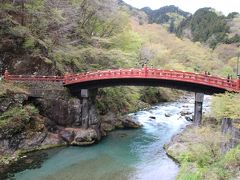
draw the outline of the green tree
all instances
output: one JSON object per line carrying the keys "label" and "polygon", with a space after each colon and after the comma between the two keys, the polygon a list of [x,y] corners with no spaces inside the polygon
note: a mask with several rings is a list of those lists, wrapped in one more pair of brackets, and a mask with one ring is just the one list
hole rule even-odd
{"label": "green tree", "polygon": [[174,21],[175,20],[171,19],[170,25],[168,29],[168,30],[170,33],[174,33],[175,31],[175,26]]}
{"label": "green tree", "polygon": [[230,93],[226,93],[224,94],[219,94],[214,96],[212,105],[212,109],[213,115],[219,119],[219,120],[223,118],[228,118],[235,119],[240,117],[240,110],[239,112],[240,106],[239,104],[240,96],[239,94]]}

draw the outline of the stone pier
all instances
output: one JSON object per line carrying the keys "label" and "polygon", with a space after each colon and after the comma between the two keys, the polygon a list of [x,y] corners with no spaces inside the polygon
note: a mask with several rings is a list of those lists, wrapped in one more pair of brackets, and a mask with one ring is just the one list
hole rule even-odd
{"label": "stone pier", "polygon": [[89,89],[82,89],[80,95],[77,97],[80,99],[81,105],[81,114],[82,128],[86,128],[84,129],[91,128],[98,129],[99,124],[100,126],[99,119],[95,105],[97,90],[98,89],[87,90]]}
{"label": "stone pier", "polygon": [[196,126],[200,126],[202,123],[202,105],[203,107],[204,94],[202,93],[195,93],[195,100],[194,113],[194,117],[193,121]]}

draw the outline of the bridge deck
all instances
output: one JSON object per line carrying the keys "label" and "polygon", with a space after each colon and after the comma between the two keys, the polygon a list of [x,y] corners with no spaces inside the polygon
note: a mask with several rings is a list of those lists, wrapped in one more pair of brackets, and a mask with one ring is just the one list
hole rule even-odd
{"label": "bridge deck", "polygon": [[108,86],[111,86],[111,83],[117,85],[117,84],[121,85],[121,82],[129,82],[129,85],[133,84],[134,86],[134,81],[145,82],[143,81],[149,82],[166,81],[170,84],[171,82],[173,87],[174,83],[191,84],[196,85],[199,87],[211,87],[226,91],[240,92],[240,79],[230,79],[214,76],[202,74],[172,70],[163,70],[152,68],[145,67],[141,69],[127,69],[109,70],[90,72],[75,74],[65,74],[65,76],[38,76],[16,75],[11,75],[7,72],[5,72],[4,76],[6,80],[23,81],[42,81],[59,82],[64,84],[64,86],[69,87],[85,85],[84,88],[88,88],[88,84],[90,84],[93,82],[101,87],[101,83],[108,83]]}

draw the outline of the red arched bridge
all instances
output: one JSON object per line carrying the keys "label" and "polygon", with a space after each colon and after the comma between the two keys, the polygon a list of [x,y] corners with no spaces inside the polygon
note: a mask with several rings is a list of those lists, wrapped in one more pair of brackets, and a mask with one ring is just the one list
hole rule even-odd
{"label": "red arched bridge", "polygon": [[234,79],[224,78],[203,74],[193,73],[174,70],[163,70],[152,68],[148,68],[146,67],[139,69],[127,69],[107,70],[88,72],[76,74],[66,74],[63,76],[42,76],[20,75],[12,75],[7,71],[5,72],[4,77],[6,80],[21,81],[41,81],[58,82],[62,83],[65,87],[69,88],[71,92],[76,93],[83,89],[88,89],[124,85],[133,86],[157,86],[173,88],[196,92],[201,92],[207,94],[221,93],[226,91],[235,92],[240,92],[240,79]]}

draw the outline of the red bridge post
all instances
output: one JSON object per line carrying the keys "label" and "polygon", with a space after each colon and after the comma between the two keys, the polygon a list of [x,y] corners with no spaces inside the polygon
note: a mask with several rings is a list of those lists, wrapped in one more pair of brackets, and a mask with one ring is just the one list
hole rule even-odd
{"label": "red bridge post", "polygon": [[64,84],[67,84],[68,82],[68,73],[65,73],[63,79]]}
{"label": "red bridge post", "polygon": [[148,65],[144,64],[144,74],[146,78],[147,74],[147,70],[148,72],[147,66]]}
{"label": "red bridge post", "polygon": [[6,81],[9,80],[9,73],[7,69],[6,69],[4,73],[4,78]]}
{"label": "red bridge post", "polygon": [[240,77],[238,77],[237,82],[237,90],[240,90]]}

